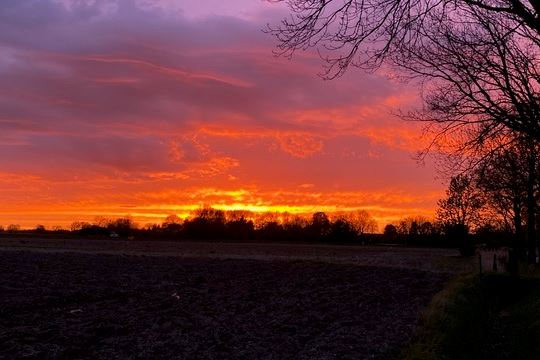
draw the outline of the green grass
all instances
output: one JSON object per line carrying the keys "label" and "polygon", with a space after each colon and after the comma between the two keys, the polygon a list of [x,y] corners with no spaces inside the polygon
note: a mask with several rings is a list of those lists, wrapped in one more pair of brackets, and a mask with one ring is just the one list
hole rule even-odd
{"label": "green grass", "polygon": [[451,281],[444,290],[437,294],[423,315],[418,333],[404,351],[403,358],[408,360],[449,359],[540,359],[540,279],[534,278],[513,279],[506,275],[490,274],[488,275],[461,275]]}

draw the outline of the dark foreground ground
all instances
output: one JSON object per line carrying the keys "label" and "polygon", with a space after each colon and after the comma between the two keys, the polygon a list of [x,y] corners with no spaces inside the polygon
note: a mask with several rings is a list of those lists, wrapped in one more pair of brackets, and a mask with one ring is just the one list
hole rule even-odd
{"label": "dark foreground ground", "polygon": [[162,359],[375,359],[392,358],[411,335],[420,312],[449,277],[447,273],[393,268],[301,261],[219,259],[160,256],[156,257],[71,253],[56,253],[21,251],[0,251],[0,358],[48,358],[121,359],[125,358]]}
{"label": "dark foreground ground", "polygon": [[477,259],[460,257],[457,249],[432,248],[420,248],[397,246],[383,246],[312,244],[256,243],[205,242],[138,240],[134,241],[97,239],[68,239],[0,238],[0,250],[28,250],[51,253],[66,252],[74,252],[86,254],[107,254],[169,256],[193,258],[244,259],[272,261],[277,260],[287,260],[312,261],[330,263],[391,267],[456,273],[477,271]]}

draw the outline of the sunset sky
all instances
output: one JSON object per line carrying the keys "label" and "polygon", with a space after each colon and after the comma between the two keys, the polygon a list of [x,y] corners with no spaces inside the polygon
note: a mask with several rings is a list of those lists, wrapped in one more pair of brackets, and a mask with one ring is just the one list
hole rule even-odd
{"label": "sunset sky", "polygon": [[369,74],[353,69],[339,79],[326,81],[317,76],[323,65],[315,52],[298,53],[291,61],[273,56],[276,40],[261,31],[267,23],[276,23],[287,14],[285,7],[259,0],[2,0],[0,19],[0,225],[19,224],[24,227],[62,225],[100,215],[110,217],[132,215],[140,224],[160,222],[171,213],[182,215],[204,204],[227,209],[303,212],[366,209],[383,225],[407,215],[431,216],[444,187],[429,160],[423,167],[412,158],[425,144],[418,125],[398,119],[392,113],[419,105],[418,89],[388,79],[382,74]]}

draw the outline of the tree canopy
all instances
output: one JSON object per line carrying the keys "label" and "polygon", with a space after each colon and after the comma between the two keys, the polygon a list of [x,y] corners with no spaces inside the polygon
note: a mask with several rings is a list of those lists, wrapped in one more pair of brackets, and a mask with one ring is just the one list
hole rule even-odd
{"label": "tree canopy", "polygon": [[511,0],[317,0],[270,0],[276,2],[287,2],[292,13],[278,25],[269,25],[268,31],[278,39],[277,53],[290,57],[297,51],[315,47],[326,63],[324,77],[331,78],[342,75],[351,65],[371,70],[389,66],[400,70],[402,78],[419,80],[423,90],[426,107],[409,117],[427,122],[434,133],[433,144],[447,144],[445,137],[459,132],[463,140],[459,145],[462,149],[478,151],[495,138],[514,139],[509,133],[540,141],[540,94],[540,76],[538,69],[540,38],[540,2]]}

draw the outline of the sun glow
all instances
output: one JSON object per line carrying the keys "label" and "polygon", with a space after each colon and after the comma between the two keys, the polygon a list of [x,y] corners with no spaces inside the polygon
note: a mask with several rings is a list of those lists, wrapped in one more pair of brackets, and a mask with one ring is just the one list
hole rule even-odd
{"label": "sun glow", "polygon": [[[171,204],[169,203],[134,206],[127,207],[116,204],[103,205],[95,208],[87,208],[83,210],[65,208],[51,209],[52,208],[13,211],[8,213],[0,212],[0,224],[5,226],[15,223],[25,229],[35,228],[38,223],[50,228],[56,227],[69,228],[73,222],[82,221],[93,222],[98,218],[114,219],[129,216],[141,227],[150,224],[161,224],[168,215],[175,215],[183,219],[189,218],[199,209],[208,207],[229,212],[242,212],[249,218],[253,220],[261,219],[266,214],[280,222],[293,216],[309,219],[314,212],[324,212],[331,217],[360,210],[364,210],[374,217],[380,231],[386,224],[398,221],[401,218],[414,214],[429,217],[433,217],[433,210],[421,208],[395,208],[372,205],[360,206],[350,206],[306,204],[302,205],[270,204],[259,203],[255,204],[236,202],[227,203],[223,201],[214,203]],[[19,220],[14,223],[13,219]]]}
{"label": "sun glow", "polygon": [[[18,224],[27,229],[39,224],[68,227],[74,221],[91,221],[98,216],[113,218],[131,216],[141,225],[160,222],[171,213],[185,218],[203,205],[229,211],[245,210],[255,213],[285,213],[307,216],[320,210],[329,214],[365,209],[382,225],[406,215],[431,215],[444,187],[433,182],[433,163],[419,168],[411,156],[425,145],[416,126],[393,118],[391,110],[419,102],[415,93],[381,75],[351,72],[339,80],[324,82],[315,75],[321,70],[314,54],[299,54],[293,62],[272,56],[273,41],[260,31],[268,7],[253,4],[257,16],[224,18],[208,13],[204,19],[188,15],[203,2],[182,2],[181,11],[165,11],[136,5],[103,9],[96,1],[68,1],[69,6],[60,7],[53,0],[37,2],[21,1],[9,5],[12,21],[6,24],[0,40],[0,82],[11,86],[0,91],[0,225]],[[48,15],[28,28],[21,25],[45,11]]]}

